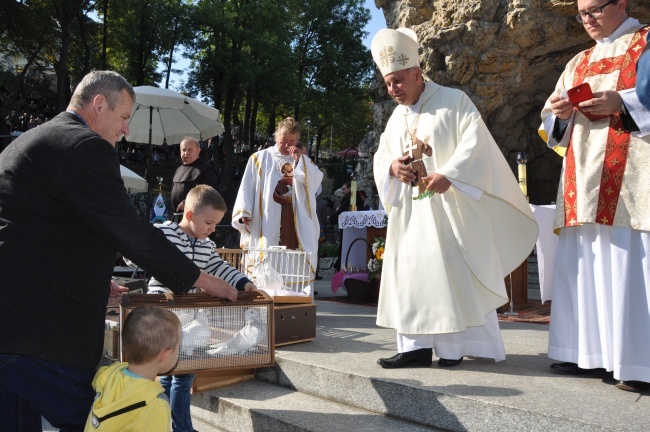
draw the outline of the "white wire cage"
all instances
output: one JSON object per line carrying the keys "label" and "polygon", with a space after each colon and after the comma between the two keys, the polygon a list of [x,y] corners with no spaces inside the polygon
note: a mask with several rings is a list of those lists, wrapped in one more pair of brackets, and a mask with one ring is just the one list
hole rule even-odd
{"label": "white wire cage", "polygon": [[[177,315],[181,323],[183,336],[177,364],[168,374],[180,374],[219,369],[232,369],[265,367],[274,365],[273,302],[267,294],[255,292],[240,292],[237,301],[231,302],[202,293],[171,296],[163,294],[133,294],[125,297],[120,310],[120,329],[131,310],[145,304],[153,304],[168,309]],[[121,361],[129,361],[125,356],[120,333],[120,343]]]}
{"label": "white wire cage", "polygon": [[313,303],[313,286],[315,270],[310,252],[292,250],[282,246],[276,246],[268,248],[243,248],[243,271],[256,285],[259,289],[264,291],[271,296],[275,302],[290,303]]}

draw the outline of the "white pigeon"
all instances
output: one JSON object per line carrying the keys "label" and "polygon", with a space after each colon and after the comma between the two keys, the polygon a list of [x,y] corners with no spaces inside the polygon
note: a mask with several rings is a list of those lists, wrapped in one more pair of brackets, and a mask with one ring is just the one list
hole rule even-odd
{"label": "white pigeon", "polygon": [[272,293],[276,290],[282,289],[283,285],[283,281],[282,274],[275,270],[268,260],[269,259],[264,259],[255,265],[254,268],[256,272],[256,281],[258,287],[269,291]]}
{"label": "white pigeon", "polygon": [[249,308],[244,311],[245,326],[225,342],[210,346],[211,349],[206,352],[210,355],[228,356],[245,354],[249,350],[257,345],[262,339],[265,333],[265,324],[258,309]]}
{"label": "white pigeon", "polygon": [[208,311],[203,309],[198,309],[195,319],[182,327],[183,336],[181,346],[179,352],[186,356],[191,356],[196,348],[198,348],[206,346],[211,336],[211,332],[208,319],[209,315]]}

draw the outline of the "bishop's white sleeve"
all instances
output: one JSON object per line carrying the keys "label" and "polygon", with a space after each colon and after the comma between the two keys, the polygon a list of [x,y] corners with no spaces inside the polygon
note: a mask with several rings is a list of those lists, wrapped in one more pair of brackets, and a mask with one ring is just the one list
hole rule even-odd
{"label": "bishop's white sleeve", "polygon": [[457,180],[449,178],[448,180],[452,183],[453,186],[463,193],[469,197],[474,200],[480,200],[481,196],[482,196],[483,192],[482,190],[469,184],[463,183]]}
{"label": "bishop's white sleeve", "polygon": [[390,169],[386,174],[384,182],[384,187],[383,194],[385,205],[395,207],[401,207],[402,196],[404,191],[403,183],[395,177],[390,175]]}
{"label": "bishop's white sleeve", "polygon": [[392,207],[401,207],[404,196],[405,190],[404,184],[396,178],[390,175],[391,164],[398,156],[392,155],[388,143],[388,134],[390,133],[385,131],[380,138],[380,143],[378,149],[373,158],[373,164],[374,178],[376,183],[379,196],[383,207],[389,214]]}

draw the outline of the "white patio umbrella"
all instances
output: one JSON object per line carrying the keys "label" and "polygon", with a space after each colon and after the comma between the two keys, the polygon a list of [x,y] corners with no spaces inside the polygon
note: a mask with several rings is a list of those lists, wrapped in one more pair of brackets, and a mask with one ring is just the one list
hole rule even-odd
{"label": "white patio umbrella", "polygon": [[165,140],[169,145],[180,143],[183,137],[188,136],[205,139],[221,134],[224,129],[219,119],[219,110],[189,97],[171,90],[147,86],[134,87],[136,98],[129,124],[130,133],[125,138],[131,142],[147,143],[161,146]]}
{"label": "white patio umbrella", "polygon": [[121,176],[124,182],[125,188],[132,193],[143,192],[148,192],[148,185],[145,179],[140,176],[133,171],[129,169],[124,166],[120,165],[120,170]]}

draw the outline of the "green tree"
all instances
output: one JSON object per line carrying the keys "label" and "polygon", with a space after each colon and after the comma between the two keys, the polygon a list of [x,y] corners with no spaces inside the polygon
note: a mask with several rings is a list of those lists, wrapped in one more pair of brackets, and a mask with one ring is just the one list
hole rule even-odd
{"label": "green tree", "polygon": [[45,29],[53,28],[55,23],[45,12],[44,4],[29,5],[15,1],[9,1],[0,11],[0,45],[3,55],[15,62],[24,59],[25,65],[16,70],[12,70],[16,75],[20,99],[25,103],[27,102],[26,80],[27,74],[36,75],[47,67],[45,59],[45,53],[47,49],[54,49],[57,45],[53,43],[54,34],[46,30],[41,32],[24,31],[35,23]]}
{"label": "green tree", "polygon": [[152,85],[161,81],[164,74],[157,69],[162,60],[173,55],[176,46],[183,41],[188,6],[180,0],[103,0],[97,3],[97,13],[103,21],[102,50],[106,68],[114,69],[120,73],[135,86]]}
{"label": "green tree", "polygon": [[369,11],[357,0],[327,0],[320,2],[309,2],[305,7],[295,28],[295,44],[296,55],[300,60],[297,67],[298,78],[304,85],[300,99],[295,106],[295,116],[311,119],[312,123],[318,127],[315,131],[316,141],[314,148],[317,156],[323,136],[334,126],[338,134],[346,129],[356,131],[360,139],[370,128],[369,96],[365,88],[371,77],[372,61],[369,52],[361,42],[367,33],[363,30],[369,19]]}

